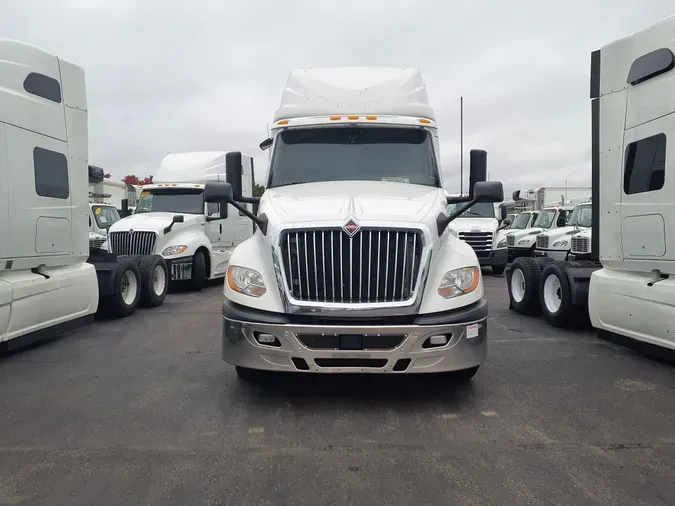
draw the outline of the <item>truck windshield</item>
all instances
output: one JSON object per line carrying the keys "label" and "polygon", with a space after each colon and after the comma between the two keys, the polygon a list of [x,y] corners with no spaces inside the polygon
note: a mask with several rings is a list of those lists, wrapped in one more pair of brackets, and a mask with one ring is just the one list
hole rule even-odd
{"label": "truck windshield", "polygon": [[510,229],[520,229],[518,230],[526,229],[530,221],[530,217],[531,217],[530,213],[519,213],[515,218],[513,222],[510,227]]}
{"label": "truck windshield", "polygon": [[121,219],[117,209],[112,206],[96,206],[96,205],[91,208],[98,227],[98,228],[103,229],[107,229],[113,224],[117,221]]}
{"label": "truck windshield", "polygon": [[[478,203],[473,205],[470,209],[462,213],[458,218],[470,218],[474,217],[483,218],[495,218],[495,214],[494,207],[492,203]],[[448,212],[451,213],[455,212],[456,209],[461,207],[467,204],[448,204]]]}
{"label": "truck windshield", "polygon": [[540,212],[538,216],[533,225],[533,228],[543,228],[547,229],[551,227],[554,222],[557,212],[555,209],[547,209],[549,210],[544,210]]}
{"label": "truck windshield", "polygon": [[571,226],[586,227],[592,227],[592,206],[588,205],[575,207],[571,214],[570,218],[567,224]]}
{"label": "truck windshield", "polygon": [[196,190],[180,188],[165,189],[159,188],[144,190],[141,194],[136,207],[135,214],[154,212],[166,212],[186,214],[204,214],[203,189]]}
{"label": "truck windshield", "polygon": [[431,135],[423,129],[409,128],[350,126],[307,128],[283,131],[277,136],[270,169],[269,188],[311,182],[356,180],[373,181],[388,181],[440,187],[438,172]]}

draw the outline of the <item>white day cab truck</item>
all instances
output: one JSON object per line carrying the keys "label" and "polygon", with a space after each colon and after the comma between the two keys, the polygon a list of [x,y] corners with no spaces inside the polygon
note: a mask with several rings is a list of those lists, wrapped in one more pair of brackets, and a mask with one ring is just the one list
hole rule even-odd
{"label": "white day cab truck", "polygon": [[254,185],[254,173],[253,158],[241,154],[242,198],[249,203],[239,213],[227,215],[227,204],[206,203],[204,199],[204,187],[209,182],[226,181],[225,166],[226,152],[207,152],[174,153],[165,156],[153,178],[153,184],[139,186],[140,194],[134,214],[114,223],[109,229],[107,247],[110,252],[121,255],[140,255],[159,254],[165,259],[172,281],[185,281],[191,289],[200,290],[207,280],[225,277],[230,256],[235,247],[253,234],[251,201]]}
{"label": "white day cab truck", "polygon": [[[490,203],[477,203],[457,217],[450,226],[457,234],[459,238],[469,244],[474,250],[482,267],[491,267],[493,274],[499,275],[503,273],[507,266],[508,254],[506,236],[506,231],[500,228],[500,222],[497,216],[494,204]],[[500,219],[504,220],[507,216],[505,207],[501,206],[497,210],[500,214]],[[448,204],[448,211],[451,215],[461,204]]]}
{"label": "white day cab truck", "polygon": [[[553,202],[545,203],[542,208],[537,203],[537,216],[530,228],[519,230],[512,228],[507,234],[508,256],[512,261],[517,258],[526,256],[530,257],[534,256],[537,236],[543,232],[552,232],[567,225],[567,221],[579,198],[583,200],[588,200],[588,196],[567,199],[564,194],[560,194],[558,202]],[[590,188],[584,190],[590,192]]]}
{"label": "white day cab truck", "polygon": [[[224,287],[222,356],[244,380],[265,378],[261,371],[282,371],[356,373],[413,373],[450,372],[454,378],[471,379],[485,358],[487,349],[487,309],[479,260],[471,246],[450,233],[449,223],[477,203],[502,202],[502,183],[486,180],[486,152],[475,150],[470,153],[470,195],[454,199],[446,197],[442,184],[437,126],[419,70],[378,67],[332,67],[293,70],[289,75],[269,138],[261,143],[261,148],[270,150],[265,192],[259,199],[256,233],[233,250]],[[205,200],[242,207],[241,154],[227,154],[227,182],[206,184]],[[448,204],[463,202],[453,214],[448,213]]]}
{"label": "white day cab truck", "polygon": [[591,53],[592,179],[592,225],[590,234],[571,236],[580,239],[591,239],[591,260],[555,261],[549,259],[525,258],[516,260],[507,276],[508,290],[512,309],[521,313],[541,313],[551,325],[564,326],[581,319],[589,320],[602,336],[649,350],[675,349],[675,279],[671,276],[675,274],[675,178],[666,176],[667,170],[675,170],[675,143],[668,143],[668,137],[675,137],[675,15],[633,34],[615,41]]}
{"label": "white day cab truck", "polygon": [[88,114],[84,71],[80,67],[37,48],[14,41],[0,40],[0,202],[7,204],[0,207],[0,237],[13,239],[0,241],[0,347],[4,350],[38,339],[59,329],[92,317],[97,311],[125,317],[134,312],[140,301],[152,307],[161,304],[166,294],[166,266],[161,256],[153,255],[133,259],[110,254],[89,243],[89,216]]}
{"label": "white day cab truck", "polygon": [[536,243],[534,253],[534,257],[549,257],[555,260],[568,260],[572,244],[572,236],[586,229],[590,229],[592,222],[592,211],[591,198],[583,199],[583,202],[574,207],[566,222],[565,226],[554,228],[548,231],[542,232],[536,235]]}

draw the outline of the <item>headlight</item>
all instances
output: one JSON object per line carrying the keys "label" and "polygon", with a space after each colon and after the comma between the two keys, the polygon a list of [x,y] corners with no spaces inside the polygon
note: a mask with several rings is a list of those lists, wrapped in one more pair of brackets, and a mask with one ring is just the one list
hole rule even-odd
{"label": "headlight", "polygon": [[526,239],[522,239],[518,241],[518,245],[525,245],[529,244],[532,240],[527,238]]}
{"label": "headlight", "polygon": [[229,287],[236,292],[255,297],[259,297],[266,293],[266,288],[261,274],[254,270],[239,266],[229,266],[227,279]]}
{"label": "headlight", "polygon": [[553,243],[553,247],[567,247],[569,244],[568,240],[560,240]]}
{"label": "headlight", "polygon": [[499,242],[497,245],[497,249],[503,248],[507,247],[507,241],[508,240],[504,239],[500,241]]}
{"label": "headlight", "polygon": [[188,246],[184,245],[174,245],[168,247],[163,250],[162,255],[163,256],[172,256],[180,254],[186,251]]}
{"label": "headlight", "polygon": [[464,267],[466,268],[455,269],[445,273],[441,280],[438,290],[439,295],[445,298],[450,298],[473,292],[478,286],[480,278],[480,273],[477,267]]}

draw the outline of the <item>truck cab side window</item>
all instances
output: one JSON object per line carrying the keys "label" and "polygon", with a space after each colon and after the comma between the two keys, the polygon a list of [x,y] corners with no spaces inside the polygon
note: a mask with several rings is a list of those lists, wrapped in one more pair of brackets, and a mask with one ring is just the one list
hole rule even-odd
{"label": "truck cab side window", "polygon": [[69,199],[69,186],[68,163],[65,154],[38,147],[35,147],[33,151],[34,166],[35,188],[37,195],[44,197],[60,199]]}
{"label": "truck cab side window", "polygon": [[218,203],[207,203],[207,216],[211,217],[220,215],[220,204]]}
{"label": "truck cab side window", "polygon": [[667,140],[665,134],[658,134],[629,144],[626,153],[626,164],[624,172],[624,193],[629,194],[635,194],[659,190],[663,188],[665,176],[665,157]]}

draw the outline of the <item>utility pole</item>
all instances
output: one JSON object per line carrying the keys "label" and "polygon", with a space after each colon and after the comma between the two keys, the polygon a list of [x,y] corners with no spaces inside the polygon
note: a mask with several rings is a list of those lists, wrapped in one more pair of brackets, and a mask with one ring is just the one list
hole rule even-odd
{"label": "utility pole", "polygon": [[460,99],[460,195],[464,194],[463,193],[463,95]]}

